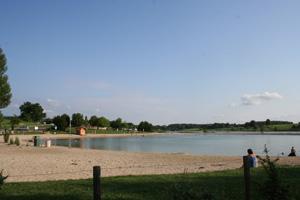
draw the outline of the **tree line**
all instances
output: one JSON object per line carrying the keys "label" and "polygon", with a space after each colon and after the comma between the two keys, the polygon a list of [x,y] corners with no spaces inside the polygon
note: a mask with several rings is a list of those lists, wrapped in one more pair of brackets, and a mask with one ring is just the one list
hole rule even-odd
{"label": "tree line", "polygon": [[51,118],[46,118],[46,114],[42,106],[38,103],[25,102],[19,107],[20,111],[20,116],[7,117],[10,121],[12,129],[22,121],[31,122],[43,122],[47,124],[54,124],[57,130],[61,131],[65,131],[70,125],[73,127],[78,127],[82,126],[86,127],[103,128],[110,128],[118,130],[134,130],[147,132],[151,132],[154,130],[152,124],[146,121],[143,121],[136,125],[130,122],[127,122],[119,118],[111,121],[107,118],[103,116],[98,117],[94,115],[89,118],[81,113],[75,113],[70,116],[67,114],[58,115]]}
{"label": "tree line", "polygon": [[184,123],[180,124],[171,124],[167,126],[163,127],[165,130],[174,131],[178,131],[192,129],[196,129],[205,131],[210,130],[216,130],[221,129],[230,131],[231,130],[247,130],[260,131],[264,131],[267,127],[271,127],[274,126],[274,131],[277,131],[276,128],[277,125],[289,125],[292,127],[288,130],[300,130],[300,123],[298,124],[293,124],[293,122],[285,121],[272,121],[268,119],[264,121],[259,121],[251,120],[251,121],[239,124],[235,123],[221,123],[201,124],[188,124]]}

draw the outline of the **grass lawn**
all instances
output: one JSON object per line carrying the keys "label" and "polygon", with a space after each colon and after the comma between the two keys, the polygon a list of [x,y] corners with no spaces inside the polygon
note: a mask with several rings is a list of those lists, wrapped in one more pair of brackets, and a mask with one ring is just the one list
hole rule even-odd
{"label": "grass lawn", "polygon": [[[137,200],[139,199],[144,200],[173,199],[174,194],[178,192],[182,193],[187,190],[202,191],[206,191],[211,194],[217,199],[222,200],[243,200],[244,190],[243,174],[242,170],[230,170],[228,171],[203,173],[189,174],[167,175],[138,176],[116,177],[101,178],[102,184],[103,199],[112,200],[122,200],[126,199]],[[31,199],[48,200],[60,199],[63,200],[86,200],[93,199],[92,180],[71,180],[67,181],[58,181],[22,183],[6,183],[0,191],[0,200],[27,200]],[[293,199],[300,199],[300,167],[286,167],[280,169],[280,173],[285,184],[289,184]],[[259,168],[252,171],[252,199],[263,199],[260,194],[258,185],[263,183],[265,177],[263,169]]]}

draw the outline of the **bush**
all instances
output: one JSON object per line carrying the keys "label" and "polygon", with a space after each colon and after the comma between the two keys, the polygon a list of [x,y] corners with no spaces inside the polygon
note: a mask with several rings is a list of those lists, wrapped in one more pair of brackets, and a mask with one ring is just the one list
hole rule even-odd
{"label": "bush", "polygon": [[14,139],[12,138],[10,138],[9,143],[11,145],[15,144],[14,143]]}
{"label": "bush", "polygon": [[4,170],[2,169],[0,172],[0,190],[4,184],[6,178],[7,180],[8,176],[4,176],[3,173]]}
{"label": "bush", "polygon": [[17,136],[15,139],[15,144],[18,146],[20,146],[20,140]]}
{"label": "bush", "polygon": [[6,143],[8,143],[10,135],[11,134],[5,133],[3,136],[5,144]]}
{"label": "bush", "polygon": [[291,200],[290,195],[289,188],[287,185],[283,184],[276,164],[279,159],[279,158],[274,159],[276,160],[271,160],[270,156],[268,154],[268,148],[267,150],[266,146],[264,151],[266,155],[265,158],[259,157],[258,155],[258,158],[267,175],[267,178],[260,187],[260,190],[265,200]]}

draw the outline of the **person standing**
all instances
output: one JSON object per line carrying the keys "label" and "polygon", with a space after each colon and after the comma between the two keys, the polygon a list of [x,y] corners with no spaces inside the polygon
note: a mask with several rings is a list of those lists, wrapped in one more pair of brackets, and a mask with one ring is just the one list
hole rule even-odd
{"label": "person standing", "polygon": [[252,168],[257,167],[257,159],[255,154],[252,149],[249,149],[247,150],[248,156],[249,167]]}

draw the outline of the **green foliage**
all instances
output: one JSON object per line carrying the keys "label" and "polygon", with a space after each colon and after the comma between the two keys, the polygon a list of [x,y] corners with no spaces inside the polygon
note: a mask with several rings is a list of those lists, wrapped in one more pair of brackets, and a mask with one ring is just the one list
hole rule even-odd
{"label": "green foliage", "polygon": [[256,121],[252,120],[252,121],[244,123],[245,124],[236,124],[224,123],[202,124],[171,124],[165,127],[163,126],[156,126],[155,129],[169,131],[191,132],[199,132],[204,130],[211,131],[258,131],[262,132],[275,131],[295,131],[300,130],[300,126],[298,126],[299,128],[291,122],[285,121],[273,121],[269,120],[263,121]]}
{"label": "green foliage", "polygon": [[9,144],[12,145],[14,144],[14,139],[11,137],[9,140]]}
{"label": "green foliage", "polygon": [[9,133],[5,133],[4,135],[3,133],[3,138],[5,143],[8,143],[10,135]]}
{"label": "green foliage", "polygon": [[110,122],[110,126],[114,129],[122,129],[123,127],[123,123],[121,118],[117,118],[116,120]]}
{"label": "green foliage", "polygon": [[134,124],[132,123],[127,123],[128,130],[129,129],[133,130],[138,127]]}
{"label": "green foliage", "polygon": [[0,128],[2,128],[2,124],[4,120],[4,117],[2,113],[1,112],[0,110]]}
{"label": "green foliage", "polygon": [[44,121],[46,124],[50,124],[53,123],[53,119],[49,118],[45,118],[47,119],[44,119]]}
{"label": "green foliage", "polygon": [[83,125],[85,121],[83,115],[80,113],[75,113],[72,115],[72,119],[71,123],[73,127],[78,127]]}
{"label": "green foliage", "polygon": [[152,132],[153,130],[153,125],[150,123],[146,121],[142,121],[141,123],[140,121],[140,125],[139,123],[137,130],[138,128],[138,131],[148,132]]}
{"label": "green foliage", "polygon": [[6,57],[2,49],[0,47],[0,109],[7,107],[10,104],[12,95],[10,86],[8,82],[8,76],[5,74],[7,70],[6,59]]}
{"label": "green foliage", "polygon": [[94,127],[98,127],[98,117],[94,115],[93,117],[92,115],[89,121],[89,124]]}
{"label": "green foliage", "polygon": [[20,114],[21,112],[20,118],[26,121],[32,121],[36,122],[40,121],[47,116],[46,115],[43,111],[45,111],[44,110],[40,104],[38,103],[24,102],[20,107]]}
{"label": "green foliage", "polygon": [[14,143],[18,146],[20,146],[20,141],[19,137],[16,137]]}
{"label": "green foliage", "polygon": [[5,181],[8,177],[9,176],[4,176],[3,173],[4,170],[2,169],[0,172],[0,189],[1,191],[3,184],[4,186]]}
{"label": "green foliage", "polygon": [[282,182],[282,178],[279,173],[279,171],[276,164],[279,159],[279,158],[272,160],[268,154],[268,148],[267,150],[266,146],[264,151],[266,155],[265,158],[258,156],[258,158],[263,168],[267,175],[267,179],[264,182],[260,187],[260,189],[263,195],[265,200],[289,200],[291,199],[288,186],[287,186]]}
{"label": "green foliage", "polygon": [[57,130],[63,131],[67,130],[66,129],[70,124],[70,117],[66,114],[62,114],[64,115],[54,117],[52,121],[55,125],[57,128]]}
{"label": "green foliage", "polygon": [[101,116],[98,120],[98,127],[110,127],[110,121],[106,118],[102,116],[102,118]]}
{"label": "green foliage", "polygon": [[14,130],[15,126],[19,124],[21,120],[15,115],[10,119],[11,129]]}

